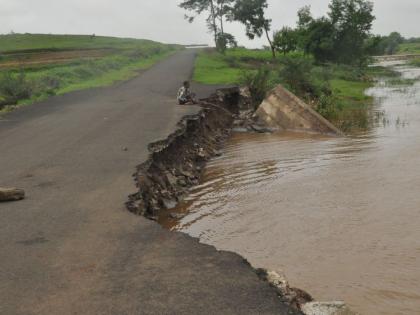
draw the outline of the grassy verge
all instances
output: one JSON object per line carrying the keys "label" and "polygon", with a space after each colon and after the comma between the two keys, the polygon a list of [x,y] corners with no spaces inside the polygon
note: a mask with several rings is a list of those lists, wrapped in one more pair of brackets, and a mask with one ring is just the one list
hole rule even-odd
{"label": "grassy verge", "polygon": [[229,64],[229,61],[223,56],[219,54],[207,53],[200,53],[196,61],[195,66],[195,70],[193,78],[194,81],[205,84],[235,84],[239,82],[242,75],[244,69],[235,65]]}
{"label": "grassy verge", "polygon": [[[280,56],[275,60],[273,60],[271,52],[267,50],[253,50],[241,48],[227,50],[225,55],[219,54],[211,50],[206,50],[200,53],[196,60],[194,76],[194,81],[205,84],[237,84],[242,80],[244,73],[255,70],[263,66],[275,69],[279,65],[281,60],[285,56]],[[300,54],[290,54],[287,56],[292,56],[297,57],[302,55]]]}
{"label": "grassy verge", "polygon": [[368,109],[373,99],[365,94],[366,89],[372,86],[374,82],[373,78],[377,76],[398,76],[393,71],[378,67],[362,69],[347,66],[333,65],[314,65],[311,58],[297,53],[285,56],[281,55],[274,60],[272,59],[269,51],[255,50],[239,49],[228,50],[225,56],[209,50],[202,52],[197,59],[194,80],[206,84],[242,84],[247,73],[259,73],[259,69],[263,68],[269,70],[268,87],[273,87],[277,84],[282,84],[312,105],[323,115],[345,131],[367,127],[368,117]]}
{"label": "grassy verge", "polygon": [[403,43],[399,45],[398,52],[396,53],[401,54],[420,54],[420,43]]}
{"label": "grassy verge", "polygon": [[139,70],[146,69],[182,47],[174,45],[168,45],[146,40],[124,39],[90,36],[26,35],[6,35],[0,37],[0,69],[2,73],[0,77],[0,111],[4,112],[12,110],[17,106],[29,104],[44,99],[53,95],[58,95],[78,90],[110,85],[116,82],[129,79],[137,75]]}

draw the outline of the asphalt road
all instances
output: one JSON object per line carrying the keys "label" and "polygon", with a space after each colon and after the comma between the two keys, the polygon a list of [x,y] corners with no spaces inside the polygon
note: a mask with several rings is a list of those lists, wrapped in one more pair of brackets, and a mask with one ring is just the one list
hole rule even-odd
{"label": "asphalt road", "polygon": [[201,314],[289,314],[268,285],[259,280],[250,267],[236,254],[217,251],[183,234],[166,231],[155,223],[130,213],[123,207],[129,193],[136,192],[132,176],[135,166],[146,160],[148,143],[165,138],[183,115],[197,112],[197,107],[175,106],[174,96],[181,82],[192,74],[195,51],[185,51],[167,59],[130,81],[106,88],[73,93],[20,109],[0,119],[0,186],[17,186],[26,190],[28,198],[21,202],[0,204],[0,314],[10,315],[17,314]]}

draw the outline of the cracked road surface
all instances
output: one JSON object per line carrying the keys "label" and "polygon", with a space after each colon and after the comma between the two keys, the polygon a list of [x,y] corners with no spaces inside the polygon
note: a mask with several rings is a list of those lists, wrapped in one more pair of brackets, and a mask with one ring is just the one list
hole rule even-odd
{"label": "cracked road surface", "polygon": [[[158,64],[130,81],[109,87],[72,93],[17,110],[0,119],[0,186],[17,186],[26,189],[27,199],[20,202],[0,204],[0,314],[10,315],[19,314],[214,314],[290,314],[266,283],[259,280],[251,268],[236,254],[216,251],[213,247],[203,245],[185,234],[168,232],[155,223],[130,213],[123,207],[128,195],[136,190],[131,176],[136,166],[148,158],[148,143],[164,138],[171,133],[182,116],[197,112],[197,107],[175,106],[174,97],[181,82],[192,75],[195,51],[188,50],[179,53]],[[202,88],[202,96],[210,91]]]}

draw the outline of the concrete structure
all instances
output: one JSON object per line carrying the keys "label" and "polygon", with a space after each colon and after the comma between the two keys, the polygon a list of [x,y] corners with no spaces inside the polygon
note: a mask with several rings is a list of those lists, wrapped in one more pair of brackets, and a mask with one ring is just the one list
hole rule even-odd
{"label": "concrete structure", "polygon": [[341,135],[341,131],[339,130],[333,125],[300,99],[280,85],[271,91],[267,97],[259,107],[256,114],[259,123],[263,124],[272,129],[277,129],[286,131],[299,131],[321,133],[326,134]]}

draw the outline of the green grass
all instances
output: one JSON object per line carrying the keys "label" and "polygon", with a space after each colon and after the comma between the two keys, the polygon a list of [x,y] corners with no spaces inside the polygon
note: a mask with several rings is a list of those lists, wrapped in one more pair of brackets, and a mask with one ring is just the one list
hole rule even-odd
{"label": "green grass", "polygon": [[334,79],[330,81],[331,87],[336,97],[343,100],[351,101],[355,104],[358,103],[362,103],[369,102],[370,97],[365,94],[366,89],[372,86],[372,82],[362,81],[351,81],[338,79]]}
{"label": "green grass", "polygon": [[201,53],[196,60],[195,66],[195,70],[193,78],[194,81],[205,84],[237,84],[239,81],[243,72],[243,69],[236,67],[230,66],[226,58],[219,54]]}
{"label": "green grass", "polygon": [[241,61],[250,61],[255,60],[260,61],[271,62],[272,60],[272,55],[271,51],[267,50],[254,50],[242,48],[234,48],[236,49],[231,49],[227,50],[226,55],[229,58],[233,58],[238,59]]}
{"label": "green grass", "polygon": [[[58,95],[78,90],[110,85],[116,82],[129,79],[137,75],[139,71],[148,68],[181,48],[181,46],[173,45],[167,45],[147,40],[125,39],[106,37],[74,36],[66,35],[6,35],[0,36],[0,50],[17,52],[19,56],[31,54],[34,50],[52,52],[56,49],[64,50],[68,49],[75,50],[106,48],[112,49],[112,51],[100,57],[77,58],[53,64],[42,64],[33,65],[24,63],[14,68],[3,69],[3,76],[9,74],[15,79],[23,73],[25,79],[24,84],[29,86],[31,93],[31,98],[18,98],[10,95],[10,85],[0,76],[0,110],[7,111],[18,105],[27,105],[54,95]],[[19,91],[19,87],[12,85],[12,89]],[[12,106],[3,106],[8,104]],[[21,82],[14,85],[22,84]],[[2,61],[0,58],[0,66]]]}
{"label": "green grass", "polygon": [[155,47],[162,44],[153,41],[140,39],[121,38],[85,35],[58,35],[36,34],[11,34],[7,35],[0,35],[0,53],[33,50],[54,50],[85,49],[136,49],[140,48],[143,49]]}
{"label": "green grass", "polygon": [[404,43],[400,45],[397,53],[400,54],[420,54],[420,43]]}
{"label": "green grass", "polygon": [[[372,98],[364,93],[367,89],[373,85],[373,76],[397,76],[396,72],[379,67],[373,67],[366,69],[360,69],[349,66],[328,64],[323,66],[313,66],[312,71],[305,75],[317,90],[321,91],[323,86],[327,86],[331,89],[332,95],[326,98],[322,96],[318,101],[325,104],[321,112],[345,131],[355,128],[365,128],[368,120],[367,110],[372,103]],[[205,84],[239,84],[243,81],[244,73],[255,72],[261,67],[265,67],[271,70],[271,74],[269,78],[269,86],[280,84],[288,86],[279,75],[283,66],[281,61],[284,56],[280,55],[273,61],[270,51],[262,50],[248,50],[240,48],[227,50],[225,56],[209,50],[201,52],[197,59],[194,80]],[[312,58],[295,53],[287,56],[297,58]],[[309,101],[306,95],[298,95]]]}
{"label": "green grass", "polygon": [[[228,49],[225,55],[222,55],[212,50],[206,50],[200,53],[196,61],[193,80],[203,84],[239,84],[241,81],[245,71],[254,71],[260,67],[265,66],[275,69],[283,57],[282,55],[278,56],[277,59],[273,60],[271,51],[267,50],[253,50],[242,48]],[[288,56],[301,56],[301,53],[293,53]]]}
{"label": "green grass", "polygon": [[[200,53],[197,59],[194,77],[195,81],[205,84],[240,84],[244,71],[252,71],[256,70],[258,66],[265,65],[273,70],[277,70],[281,67],[280,62],[283,57],[282,55],[278,56],[273,62],[270,51],[264,50],[248,50],[240,48],[227,51],[226,55],[222,55],[212,51],[207,51]],[[345,66],[329,65],[328,68],[331,78],[330,85],[339,97],[353,99],[358,102],[370,100],[363,92],[373,84],[368,80],[360,80],[360,71],[352,67]],[[372,74],[383,70],[379,67],[375,67],[370,70]],[[299,54],[293,54],[292,56],[297,57],[302,56]],[[322,67],[316,69],[320,72]]]}

